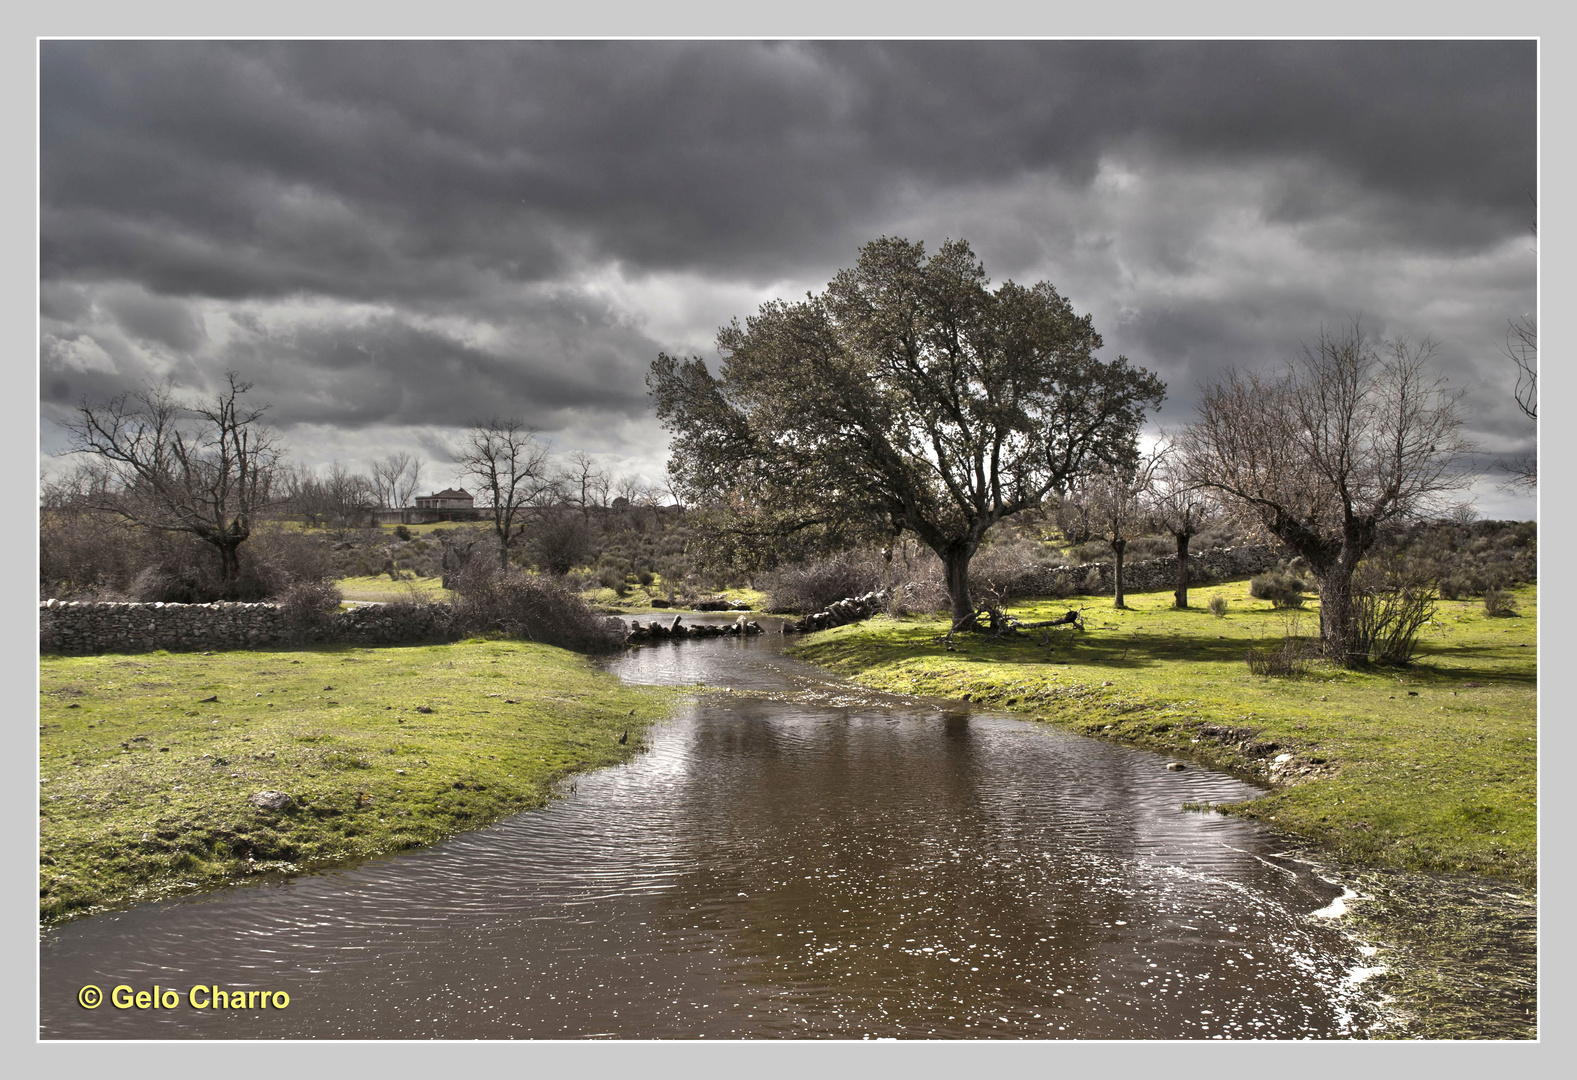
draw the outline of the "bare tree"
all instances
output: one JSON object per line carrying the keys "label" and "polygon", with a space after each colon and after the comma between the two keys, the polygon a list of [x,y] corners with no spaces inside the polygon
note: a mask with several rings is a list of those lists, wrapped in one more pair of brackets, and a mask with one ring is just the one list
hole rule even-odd
{"label": "bare tree", "polygon": [[454,462],[460,466],[461,475],[474,481],[487,499],[497,537],[502,568],[508,569],[510,547],[524,530],[530,510],[555,501],[558,489],[548,450],[520,420],[494,417],[474,424],[454,453]]}
{"label": "bare tree", "polygon": [[1356,319],[1342,334],[1325,332],[1276,378],[1230,371],[1222,380],[1203,389],[1198,420],[1178,438],[1189,481],[1232,499],[1308,562],[1320,592],[1321,639],[1328,657],[1347,667],[1361,662],[1366,653],[1358,639],[1352,580],[1356,567],[1386,524],[1416,518],[1445,509],[1447,494],[1465,486],[1471,477],[1458,468],[1471,447],[1461,435],[1460,397],[1430,367],[1438,346],[1428,338],[1415,345],[1403,340],[1388,342],[1383,355],[1366,339]]}
{"label": "bare tree", "polygon": [[[1512,362],[1517,374],[1514,396],[1519,408],[1533,424],[1537,433],[1537,344],[1536,319],[1532,313],[1526,313],[1519,319],[1509,323],[1506,341],[1502,351]],[[1537,487],[1537,450],[1533,450],[1519,455],[1502,464],[1502,468],[1510,474],[1509,484],[1530,488]],[[1530,226],[1530,232],[1537,237],[1536,199],[1531,191],[1528,196],[1534,203],[1534,219]]]}
{"label": "bare tree", "polygon": [[608,473],[600,467],[592,456],[583,451],[577,451],[569,455],[563,481],[568,496],[580,510],[583,520],[588,519],[591,507],[605,504],[611,480]]}
{"label": "bare tree", "polygon": [[645,490],[644,480],[637,474],[622,474],[613,481],[612,490],[615,497],[625,499],[628,504],[633,506],[640,501]]}
{"label": "bare tree", "polygon": [[[1532,315],[1524,315],[1521,319],[1510,323],[1503,352],[1512,362],[1517,372],[1517,380],[1514,392],[1515,399],[1523,414],[1537,427],[1537,340],[1536,323]],[[1533,450],[1516,456],[1501,466],[1512,475],[1509,483],[1530,488],[1537,486],[1537,452]]]}
{"label": "bare tree", "polygon": [[1141,533],[1147,523],[1146,498],[1167,450],[1163,448],[1142,457],[1131,468],[1105,467],[1086,476],[1080,483],[1073,498],[1084,506],[1092,531],[1110,545],[1114,553],[1114,608],[1125,608],[1124,557],[1128,542]]}
{"label": "bare tree", "polygon": [[1191,482],[1179,454],[1174,452],[1167,455],[1157,475],[1148,501],[1150,516],[1156,525],[1172,535],[1176,543],[1178,566],[1174,608],[1188,609],[1189,566],[1188,561],[1190,539],[1210,525],[1217,514],[1215,502],[1208,491]]}
{"label": "bare tree", "polygon": [[372,468],[372,479],[380,506],[388,508],[403,508],[410,505],[415,492],[419,488],[422,466],[422,459],[403,451],[389,454],[374,462]]}
{"label": "bare tree", "polygon": [[65,425],[72,438],[70,452],[95,456],[106,471],[94,497],[94,508],[111,511],[130,523],[163,532],[190,534],[215,547],[226,583],[234,582],[240,574],[239,549],[251,534],[254,515],[271,502],[273,481],[284,451],[262,420],[268,406],[249,407],[240,400],[253,386],[233,372],[226,372],[227,386],[209,400],[179,400],[168,383],[94,404],[84,401],[76,417]]}
{"label": "bare tree", "polygon": [[331,522],[336,528],[343,529],[355,527],[363,523],[370,511],[380,504],[376,482],[363,474],[354,472],[336,460],[332,462],[321,482]]}

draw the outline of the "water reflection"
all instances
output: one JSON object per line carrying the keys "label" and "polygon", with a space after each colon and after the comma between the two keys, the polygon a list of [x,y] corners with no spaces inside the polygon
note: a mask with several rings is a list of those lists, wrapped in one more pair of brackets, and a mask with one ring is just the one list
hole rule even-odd
{"label": "water reflection", "polygon": [[[652,751],[628,765],[580,778],[572,797],[433,848],[343,871],[97,916],[44,935],[42,1029],[45,1037],[737,1037],[750,1035],[1048,1037],[1322,1037],[1354,1033],[1370,1014],[1346,973],[1360,962],[1326,921],[1308,917],[1341,891],[1275,854],[1273,838],[1248,823],[1178,812],[1182,801],[1243,798],[1247,785],[1200,769],[1168,774],[1157,756],[966,709],[864,692],[782,656],[777,636],[650,646],[619,658],[613,668],[632,681],[720,685],[652,734]],[[290,992],[290,1008],[270,1013],[83,1011],[74,998],[82,984],[187,987],[197,982]]]}

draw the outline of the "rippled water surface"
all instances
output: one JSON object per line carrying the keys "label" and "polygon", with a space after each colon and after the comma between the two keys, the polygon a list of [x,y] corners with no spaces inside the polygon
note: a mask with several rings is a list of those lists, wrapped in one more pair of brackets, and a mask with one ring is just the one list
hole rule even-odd
{"label": "rippled water surface", "polygon": [[[1167,773],[1162,757],[980,711],[861,691],[783,656],[779,636],[647,646],[611,663],[629,681],[720,686],[650,733],[651,751],[627,765],[580,777],[564,800],[432,848],[333,872],[97,915],[43,935],[41,1027],[44,1037],[745,1037],[750,1036],[1100,1038],[1337,1037],[1362,1033],[1373,1012],[1363,997],[1362,959],[1319,912],[1342,891],[1278,852],[1275,838],[1252,824],[1179,810],[1184,801],[1232,801],[1254,793],[1246,783],[1198,769]],[[196,983],[289,992],[288,1009],[253,1012],[82,1009],[74,996],[81,985],[188,988]]]}

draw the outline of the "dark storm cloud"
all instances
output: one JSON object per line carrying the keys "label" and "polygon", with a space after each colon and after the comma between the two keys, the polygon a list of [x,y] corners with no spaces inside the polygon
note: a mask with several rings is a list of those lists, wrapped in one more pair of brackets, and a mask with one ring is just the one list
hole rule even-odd
{"label": "dark storm cloud", "polygon": [[[194,384],[237,365],[276,401],[277,422],[351,429],[464,424],[481,407],[551,426],[650,423],[641,375],[658,350],[702,350],[714,327],[774,292],[818,288],[868,240],[885,231],[928,242],[967,235],[995,280],[1048,276],[1096,318],[1109,343],[1173,381],[1165,422],[1186,422],[1195,383],[1229,365],[1280,360],[1321,325],[1366,309],[1417,336],[1430,313],[1466,335],[1453,362],[1465,374],[1503,333],[1504,318],[1532,307],[1532,267],[1508,284],[1483,267],[1526,233],[1535,181],[1535,45],[1530,42],[45,42],[40,49],[42,356],[46,416],[73,398],[172,373]],[[1490,407],[1484,421],[1509,438],[1513,419]]]}
{"label": "dark storm cloud", "polygon": [[[478,266],[516,280],[543,280],[578,256],[618,258],[639,266],[781,276],[785,261],[821,259],[898,192],[1050,169],[1076,183],[1090,179],[1104,149],[1138,139],[1182,160],[1303,156],[1350,182],[1395,198],[1393,225],[1425,214],[1418,240],[1439,244],[1480,244],[1525,220],[1532,182],[1534,78],[1531,43],[484,43],[48,43],[42,53],[45,275],[144,276],[160,291],[229,296],[305,291],[351,296],[443,297],[443,281]],[[1294,219],[1319,212],[1333,189],[1323,181],[1287,194],[1273,212]],[[1475,212],[1428,218],[1464,204]]]}

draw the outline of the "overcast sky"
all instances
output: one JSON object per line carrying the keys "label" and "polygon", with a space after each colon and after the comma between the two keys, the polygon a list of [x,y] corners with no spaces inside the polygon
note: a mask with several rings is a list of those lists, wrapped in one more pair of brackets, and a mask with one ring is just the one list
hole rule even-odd
{"label": "overcast sky", "polygon": [[[238,42],[44,41],[40,49],[42,450],[47,470],[65,443],[55,421],[79,403],[170,376],[187,391],[211,390],[229,367],[249,378],[298,462],[360,466],[396,449],[425,456],[432,488],[453,479],[444,447],[461,426],[487,414],[519,415],[562,452],[591,451],[612,471],[661,477],[668,437],[651,416],[643,375],[660,350],[715,359],[715,329],[772,298],[818,290],[872,238],[968,239],[994,282],[1048,280],[1092,317],[1106,348],[1157,372],[1170,388],[1158,425],[1190,421],[1198,386],[1228,367],[1268,367],[1357,314],[1374,337],[1433,335],[1485,465],[1532,445],[1533,427],[1516,409],[1505,330],[1535,306],[1536,58],[1532,42]],[[1485,516],[1531,518],[1534,500],[1499,488],[1493,475],[1474,489]]]}

